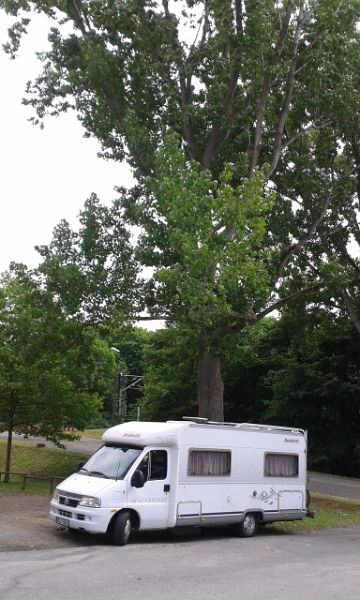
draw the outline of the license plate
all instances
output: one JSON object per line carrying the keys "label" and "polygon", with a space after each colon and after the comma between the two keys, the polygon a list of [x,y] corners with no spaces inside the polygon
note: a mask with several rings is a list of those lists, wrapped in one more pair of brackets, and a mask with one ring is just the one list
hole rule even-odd
{"label": "license plate", "polygon": [[56,523],[57,523],[64,526],[69,527],[69,520],[61,517],[56,517]]}

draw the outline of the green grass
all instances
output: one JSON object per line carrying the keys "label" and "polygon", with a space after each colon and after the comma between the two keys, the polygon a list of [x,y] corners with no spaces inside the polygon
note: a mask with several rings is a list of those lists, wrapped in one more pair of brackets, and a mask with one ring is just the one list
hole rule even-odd
{"label": "green grass", "polygon": [[[33,477],[57,477],[57,483],[60,479],[64,479],[72,473],[76,471],[79,461],[87,461],[89,456],[86,454],[44,447],[39,447],[21,442],[13,442],[12,447],[10,472],[25,473]],[[48,482],[39,482],[29,479],[26,483],[26,493],[32,493],[49,494],[50,486]],[[23,479],[19,476],[11,475],[9,483],[3,483],[3,473],[0,485],[0,491],[21,491]],[[6,445],[6,440],[0,440],[0,471],[4,471],[5,467]]]}
{"label": "green grass", "polygon": [[106,429],[88,429],[81,432],[76,432],[82,437],[86,437],[100,440],[105,430]]}
{"label": "green grass", "polygon": [[312,531],[321,530],[338,527],[360,527],[360,502],[333,498],[316,494],[311,494],[311,503],[309,509],[315,513],[315,519],[306,518],[301,521],[283,522],[275,523],[267,527],[278,530],[290,532],[303,531]]}

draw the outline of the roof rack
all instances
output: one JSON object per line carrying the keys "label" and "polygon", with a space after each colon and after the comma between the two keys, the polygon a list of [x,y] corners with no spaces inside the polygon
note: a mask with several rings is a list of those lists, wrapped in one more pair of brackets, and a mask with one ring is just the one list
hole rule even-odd
{"label": "roof rack", "polygon": [[193,417],[183,416],[182,419],[186,421],[190,421],[194,422],[198,424],[212,425],[221,426],[235,426],[239,425],[237,423],[225,422],[210,421],[206,418],[197,417]]}
{"label": "roof rack", "polygon": [[294,427],[281,426],[273,425],[262,424],[246,423],[241,423],[236,425],[239,428],[250,429],[273,430],[271,431],[284,431],[294,433],[304,433],[304,430],[300,428]]}
{"label": "roof rack", "polygon": [[305,434],[304,430],[300,428],[295,428],[283,426],[279,426],[263,424],[245,423],[222,422],[210,421],[206,418],[196,417],[183,416],[182,419],[186,421],[191,421],[197,424],[211,425],[220,426],[228,426],[245,429],[261,430],[276,431],[284,431],[294,433],[300,433]]}

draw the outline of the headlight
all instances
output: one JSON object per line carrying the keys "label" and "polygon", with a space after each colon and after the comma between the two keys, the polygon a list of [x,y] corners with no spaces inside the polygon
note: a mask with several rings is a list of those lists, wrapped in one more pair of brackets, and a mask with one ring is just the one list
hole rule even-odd
{"label": "headlight", "polygon": [[80,506],[95,507],[100,507],[101,505],[101,500],[100,498],[90,497],[82,497],[80,500],[79,504]]}
{"label": "headlight", "polygon": [[58,489],[55,489],[53,493],[53,500],[57,502],[58,502],[59,497],[59,493]]}

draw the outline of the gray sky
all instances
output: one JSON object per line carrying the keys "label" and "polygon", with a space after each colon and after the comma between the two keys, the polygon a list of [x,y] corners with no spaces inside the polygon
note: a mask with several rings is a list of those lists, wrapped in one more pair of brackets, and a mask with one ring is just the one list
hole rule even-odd
{"label": "gray sky", "polygon": [[0,100],[0,272],[7,270],[11,261],[24,262],[30,269],[39,263],[39,256],[34,249],[35,245],[47,244],[51,240],[53,228],[64,218],[75,228],[77,224],[77,216],[86,199],[94,191],[103,202],[109,203],[117,195],[113,190],[115,185],[131,185],[131,175],[128,166],[97,159],[97,153],[101,148],[95,139],[84,139],[81,125],[73,114],[62,115],[58,118],[47,118],[43,132],[26,120],[33,114],[32,109],[21,104],[27,80],[32,79],[41,71],[41,65],[34,53],[47,48],[47,24],[44,18],[38,15],[20,49],[18,58],[13,61],[2,50],[2,45],[7,39],[7,28],[12,21],[1,12],[0,33],[0,69],[2,86]]}

